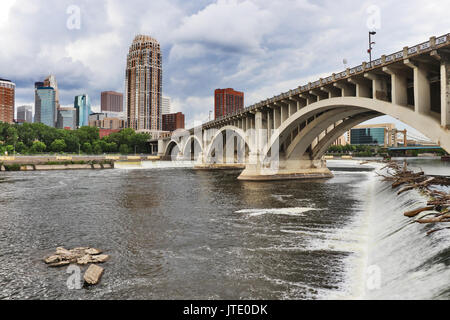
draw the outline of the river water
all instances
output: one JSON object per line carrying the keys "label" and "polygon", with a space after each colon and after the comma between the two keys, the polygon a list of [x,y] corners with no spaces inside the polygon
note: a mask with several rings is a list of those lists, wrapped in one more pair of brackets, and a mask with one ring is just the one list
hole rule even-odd
{"label": "river water", "polygon": [[[430,227],[413,223],[401,214],[423,204],[427,201],[413,191],[397,197],[388,184],[379,180],[369,166],[347,161],[329,161],[335,177],[327,180],[262,182],[238,182],[239,171],[195,171],[186,164],[148,162],[143,167],[98,171],[19,172],[0,174],[0,299],[400,299],[450,299],[450,230],[444,230],[425,236]],[[66,267],[55,269],[47,267],[41,259],[60,246],[68,248],[83,246],[99,247],[112,257],[104,265],[105,273],[99,286],[70,291],[66,283],[69,276]],[[414,163],[432,174],[449,174],[450,166],[438,160],[418,160]]]}

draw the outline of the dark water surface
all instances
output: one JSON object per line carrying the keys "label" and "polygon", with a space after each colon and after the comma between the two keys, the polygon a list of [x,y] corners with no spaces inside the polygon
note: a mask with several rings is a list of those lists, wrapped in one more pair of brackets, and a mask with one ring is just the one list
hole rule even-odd
{"label": "dark water surface", "polygon": [[[361,186],[368,178],[369,172],[340,172],[331,180],[313,181],[246,182],[236,180],[239,171],[196,171],[191,169],[170,168],[153,170],[123,170],[2,173],[0,180],[0,299],[313,299],[337,296],[350,297],[357,295],[353,283],[358,275],[357,261],[363,258],[364,234],[351,227],[362,212]],[[99,286],[70,291],[66,284],[69,275],[66,267],[51,269],[41,259],[55,250],[59,245],[68,248],[83,246],[99,247],[112,257],[104,266],[106,271]]]}

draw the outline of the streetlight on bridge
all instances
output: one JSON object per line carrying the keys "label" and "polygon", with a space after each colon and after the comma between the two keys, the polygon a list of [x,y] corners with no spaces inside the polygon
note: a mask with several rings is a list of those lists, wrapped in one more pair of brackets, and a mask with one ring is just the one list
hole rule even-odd
{"label": "streetlight on bridge", "polygon": [[374,31],[369,31],[369,49],[367,51],[369,54],[369,59],[370,65],[371,67],[372,59],[372,45],[376,43],[371,41],[371,36],[376,34],[376,32]]}

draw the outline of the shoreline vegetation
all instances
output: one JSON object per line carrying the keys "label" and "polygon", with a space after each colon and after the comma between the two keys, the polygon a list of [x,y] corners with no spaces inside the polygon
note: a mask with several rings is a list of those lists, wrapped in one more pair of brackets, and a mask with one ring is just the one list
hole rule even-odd
{"label": "shoreline vegetation", "polygon": [[[428,199],[427,205],[410,211],[404,212],[404,216],[411,218],[416,218],[414,222],[422,224],[432,224],[434,227],[436,223],[450,223],[450,191],[437,190],[440,188],[450,187],[450,176],[435,176],[425,175],[423,171],[415,172],[408,169],[406,160],[403,165],[395,161],[389,161],[381,170],[386,169],[386,174],[377,173],[385,181],[392,182],[392,189],[399,189],[396,195],[400,195],[405,192],[412,190],[417,190]],[[428,235],[441,230],[450,229],[450,225],[446,224],[443,227],[435,228],[427,232]]]}
{"label": "shoreline vegetation", "polygon": [[109,154],[121,154],[125,155],[139,153],[150,153],[150,148],[148,141],[151,135],[147,133],[138,133],[129,127],[118,132],[114,132],[107,136],[100,138],[99,128],[86,126],[80,128],[76,130],[71,130],[59,129],[47,126],[41,123],[34,123],[12,124],[0,122],[0,156],[16,154],[25,155],[36,155],[52,153],[57,154],[93,154],[98,155],[106,153]]}
{"label": "shoreline vegetation", "polygon": [[443,156],[447,154],[444,149],[418,149],[402,151],[394,150],[380,146],[368,145],[334,145],[329,147],[326,154],[328,156],[337,156],[339,157],[349,155],[355,157],[378,157],[387,158],[403,156],[412,157],[416,157],[422,155],[428,155]]}

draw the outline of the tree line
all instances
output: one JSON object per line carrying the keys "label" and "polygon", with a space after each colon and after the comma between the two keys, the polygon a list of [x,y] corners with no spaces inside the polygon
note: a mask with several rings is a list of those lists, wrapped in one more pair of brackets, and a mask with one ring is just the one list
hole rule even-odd
{"label": "tree line", "polygon": [[349,144],[345,145],[333,145],[328,148],[327,154],[331,155],[335,154],[339,155],[346,154],[351,154],[358,157],[369,157],[376,156],[387,155],[391,156],[400,155],[404,153],[411,156],[417,156],[422,153],[434,153],[438,155],[444,155],[446,154],[445,150],[441,149],[423,149],[409,150],[405,152],[392,151],[382,146],[368,145],[354,145]]}
{"label": "tree line", "polygon": [[136,133],[133,129],[129,128],[124,129],[119,132],[115,132],[100,139],[98,128],[85,126],[75,130],[69,130],[53,128],[41,123],[34,123],[12,124],[0,122],[0,156],[6,153],[11,154],[15,152],[21,154],[58,153],[76,153],[91,154],[114,153],[128,154],[133,153],[147,153],[150,151],[148,142],[150,135],[146,133]]}

